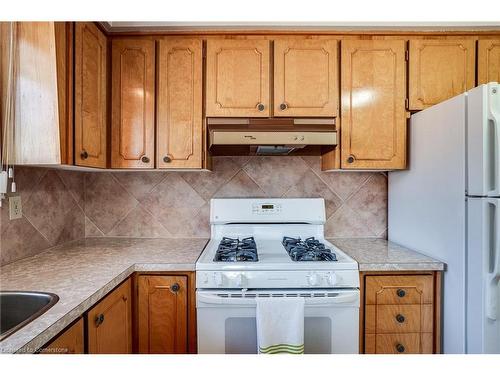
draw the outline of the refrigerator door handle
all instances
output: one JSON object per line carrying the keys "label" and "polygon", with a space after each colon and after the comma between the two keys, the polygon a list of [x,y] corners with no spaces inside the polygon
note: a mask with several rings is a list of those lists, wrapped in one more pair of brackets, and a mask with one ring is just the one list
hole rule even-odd
{"label": "refrigerator door handle", "polygon": [[500,110],[499,105],[500,101],[498,97],[500,94],[499,89],[500,85],[492,85],[488,87],[489,91],[488,120],[488,124],[490,131],[487,137],[491,137],[491,145],[494,150],[489,150],[490,154],[489,164],[491,164],[488,169],[488,173],[491,173],[491,180],[493,183],[492,190],[488,192],[487,196],[500,196],[500,130],[499,126]]}
{"label": "refrigerator door handle", "polygon": [[488,199],[488,204],[493,206],[494,212],[493,218],[490,217],[493,222],[489,222],[489,230],[494,232],[489,234],[490,242],[489,240],[490,252],[487,278],[486,281],[486,314],[489,319],[493,320],[497,319],[498,306],[497,293],[496,289],[499,287],[500,275],[500,213],[499,215],[500,205],[498,199]]}

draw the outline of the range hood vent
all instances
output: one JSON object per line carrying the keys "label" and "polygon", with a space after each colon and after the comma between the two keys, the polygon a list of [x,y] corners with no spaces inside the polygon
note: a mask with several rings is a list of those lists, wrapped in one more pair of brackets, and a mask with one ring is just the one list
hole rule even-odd
{"label": "range hood vent", "polygon": [[246,154],[269,155],[286,155],[300,150],[307,154],[309,148],[333,147],[337,146],[337,134],[335,124],[335,118],[207,118],[210,152],[214,155],[233,155]]}

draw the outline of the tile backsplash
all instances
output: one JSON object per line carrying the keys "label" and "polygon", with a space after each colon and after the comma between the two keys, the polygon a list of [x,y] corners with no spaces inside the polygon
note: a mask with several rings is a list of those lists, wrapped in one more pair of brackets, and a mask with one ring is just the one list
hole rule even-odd
{"label": "tile backsplash", "polygon": [[302,157],[292,156],[284,157],[257,156],[253,157],[214,157],[213,172],[198,171],[194,172],[136,172],[79,172],[38,168],[18,168],[16,172],[18,189],[22,195],[23,219],[8,221],[7,209],[2,207],[1,247],[1,263],[5,264],[17,259],[35,254],[48,247],[78,238],[102,236],[149,237],[209,237],[209,200],[214,197],[322,197],[326,200],[327,220],[325,230],[327,237],[386,237],[387,221],[387,176],[382,172],[321,172],[319,156]]}

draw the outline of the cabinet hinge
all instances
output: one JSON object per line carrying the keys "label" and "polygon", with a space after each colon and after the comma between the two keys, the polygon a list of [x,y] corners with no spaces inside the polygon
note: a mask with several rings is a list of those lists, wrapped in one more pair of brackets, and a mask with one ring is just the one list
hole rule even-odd
{"label": "cabinet hinge", "polygon": [[409,109],[409,99],[407,98],[405,98],[405,108],[408,109]]}
{"label": "cabinet hinge", "polygon": [[409,50],[406,50],[405,53],[405,60],[408,61],[409,61]]}

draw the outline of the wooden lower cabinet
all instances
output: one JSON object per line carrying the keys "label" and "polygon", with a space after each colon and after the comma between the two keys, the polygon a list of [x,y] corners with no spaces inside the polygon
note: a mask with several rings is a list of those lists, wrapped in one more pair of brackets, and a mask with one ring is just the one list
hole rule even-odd
{"label": "wooden lower cabinet", "polygon": [[91,354],[132,354],[132,295],[131,280],[129,278],[104,298],[100,302],[87,312],[86,317],[88,331],[87,335],[88,341],[88,352]]}
{"label": "wooden lower cabinet", "polygon": [[142,354],[180,354],[196,352],[196,337],[194,315],[195,311],[194,300],[194,278],[187,274],[162,274],[158,275],[137,275],[137,342],[138,352]]}
{"label": "wooden lower cabinet", "polygon": [[84,354],[84,318],[79,318],[73,323],[50,343],[44,348],[39,352],[42,354]]}
{"label": "wooden lower cabinet", "polygon": [[361,281],[363,300],[360,320],[362,324],[360,342],[360,352],[368,354],[410,354],[423,353],[428,354],[440,352],[440,340],[441,272],[433,272],[414,274],[389,273],[361,273]]}

